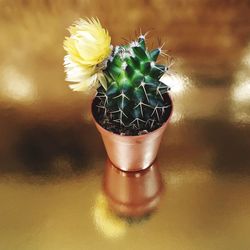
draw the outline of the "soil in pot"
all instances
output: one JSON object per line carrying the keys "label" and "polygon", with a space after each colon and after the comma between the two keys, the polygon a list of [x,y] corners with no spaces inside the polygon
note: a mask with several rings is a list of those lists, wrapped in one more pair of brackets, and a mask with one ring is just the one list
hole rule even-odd
{"label": "soil in pot", "polygon": [[[168,93],[165,93],[163,97],[164,99],[164,108],[159,107],[155,109],[146,106],[142,108],[144,113],[148,114],[145,121],[141,119],[137,119],[137,120],[133,118],[134,112],[133,110],[134,104],[128,105],[125,110],[126,114],[120,113],[124,111],[114,110],[111,103],[110,107],[106,106],[105,99],[96,96],[93,101],[92,106],[92,112],[95,119],[103,128],[107,130],[116,134],[128,136],[133,136],[145,134],[153,131],[157,129],[163,125],[168,119],[171,114],[172,110],[172,102],[170,97]],[[121,122],[120,116],[126,116],[124,122]]]}

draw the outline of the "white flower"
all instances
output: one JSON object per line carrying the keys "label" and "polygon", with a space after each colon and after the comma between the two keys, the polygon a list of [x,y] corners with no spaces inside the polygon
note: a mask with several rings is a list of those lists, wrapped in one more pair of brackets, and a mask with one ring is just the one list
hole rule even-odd
{"label": "white flower", "polygon": [[64,47],[68,54],[64,57],[64,61],[65,71],[67,75],[66,77],[66,81],[78,83],[76,84],[70,84],[69,86],[72,90],[77,91],[84,91],[90,88],[99,86],[99,81],[106,88],[106,79],[102,71],[104,67],[105,63],[111,52],[112,48],[110,44],[111,39],[107,31],[103,29],[98,19],[91,18],[86,20],[80,19],[72,26],[69,29],[71,36],[66,38],[64,42]]}

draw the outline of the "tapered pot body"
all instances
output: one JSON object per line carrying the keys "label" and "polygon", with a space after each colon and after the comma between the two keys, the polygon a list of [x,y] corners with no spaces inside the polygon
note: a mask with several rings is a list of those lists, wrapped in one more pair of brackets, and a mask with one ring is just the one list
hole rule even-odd
{"label": "tapered pot body", "polygon": [[117,213],[123,216],[142,216],[147,214],[153,211],[158,205],[163,188],[163,184],[160,172],[157,166],[157,163],[155,162],[148,168],[144,170],[136,172],[126,172],[122,171],[116,168],[108,159],[106,163],[104,178],[103,183],[103,189],[109,203],[109,206]]}
{"label": "tapered pot body", "polygon": [[[109,158],[112,163],[117,167],[124,171],[138,171],[146,168],[152,165],[157,155],[160,144],[165,130],[170,117],[172,113],[172,100],[171,103],[171,111],[169,117],[161,127],[153,131],[146,134],[134,136],[129,136],[119,135],[105,129],[98,123],[93,114],[93,119],[97,128],[100,133],[102,138]],[[92,115],[93,113],[93,106],[92,104]]]}

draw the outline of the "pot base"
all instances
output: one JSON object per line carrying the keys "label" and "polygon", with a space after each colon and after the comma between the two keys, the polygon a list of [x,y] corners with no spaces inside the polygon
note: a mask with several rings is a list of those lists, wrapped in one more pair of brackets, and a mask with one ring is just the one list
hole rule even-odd
{"label": "pot base", "polygon": [[139,167],[140,168],[136,167],[136,168],[131,167],[131,169],[127,170],[126,167],[120,166],[119,167],[117,166],[109,159],[109,161],[112,166],[119,171],[121,171],[125,173],[132,173],[144,171],[148,171],[146,170],[149,169],[153,164],[154,166],[154,163],[156,160],[147,166],[147,165]]}

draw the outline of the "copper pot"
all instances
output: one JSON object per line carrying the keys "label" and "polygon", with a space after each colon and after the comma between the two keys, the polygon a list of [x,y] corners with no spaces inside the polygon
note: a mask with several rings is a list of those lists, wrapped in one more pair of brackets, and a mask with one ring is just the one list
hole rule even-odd
{"label": "copper pot", "polygon": [[126,172],[122,171],[117,168],[107,159],[105,170],[103,185],[104,193],[106,195],[110,208],[119,214],[123,216],[136,217],[145,215],[153,211],[157,206],[160,200],[160,196],[162,192],[163,188],[163,184],[161,176],[156,162],[148,168],[137,172]]}
{"label": "copper pot", "polygon": [[149,133],[141,135],[135,136],[129,136],[119,135],[109,131],[103,128],[96,120],[93,114],[93,102],[92,105],[92,114],[94,122],[96,126],[102,137],[108,156],[113,164],[117,167],[124,171],[136,171],[144,169],[150,166],[154,161],[157,155],[158,151],[162,138],[163,134],[165,130],[173,109],[172,106],[172,101],[170,97],[171,105],[171,111],[169,117],[161,127]]}

